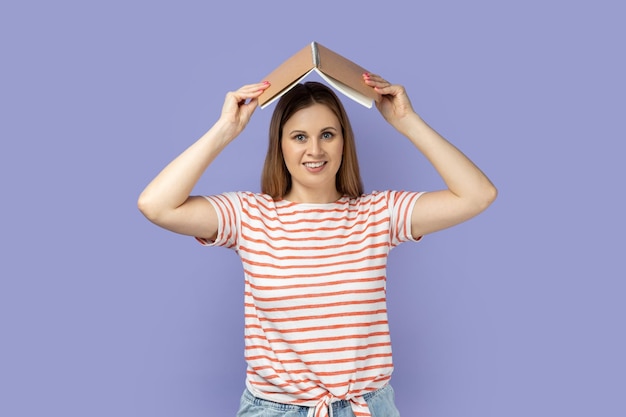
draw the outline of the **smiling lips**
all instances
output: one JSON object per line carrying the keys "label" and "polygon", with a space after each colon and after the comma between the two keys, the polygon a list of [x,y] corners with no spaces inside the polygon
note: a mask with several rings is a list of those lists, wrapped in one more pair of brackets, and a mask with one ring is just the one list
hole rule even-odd
{"label": "smiling lips", "polygon": [[318,162],[306,162],[304,163],[305,167],[309,168],[310,169],[316,169],[320,168],[327,163],[324,161],[320,161]]}

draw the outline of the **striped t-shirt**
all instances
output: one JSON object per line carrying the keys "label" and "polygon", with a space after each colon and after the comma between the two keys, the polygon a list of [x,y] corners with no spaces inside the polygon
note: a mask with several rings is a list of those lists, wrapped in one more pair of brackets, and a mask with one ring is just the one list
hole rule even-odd
{"label": "striped t-shirt", "polygon": [[421,192],[385,191],[365,195],[355,199],[344,197],[331,204],[308,204],[277,201],[266,195],[246,192],[230,193],[205,197],[213,204],[218,216],[218,234],[214,242],[199,239],[204,245],[215,245],[234,249],[242,260],[245,279],[245,357],[248,364],[246,386],[255,396],[275,402],[314,407],[316,416],[327,416],[330,402],[341,399],[350,400],[355,416],[371,416],[362,395],[385,386],[390,379],[393,367],[386,304],[386,264],[389,251],[402,242],[412,240],[410,222],[413,207]]}

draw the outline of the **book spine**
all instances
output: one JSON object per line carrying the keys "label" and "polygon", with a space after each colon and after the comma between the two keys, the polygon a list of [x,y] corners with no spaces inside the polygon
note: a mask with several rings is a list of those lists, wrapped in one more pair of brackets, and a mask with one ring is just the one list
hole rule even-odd
{"label": "book spine", "polygon": [[316,42],[312,42],[311,47],[312,55],[313,65],[315,68],[319,67],[320,63],[320,58],[318,49],[317,44]]}

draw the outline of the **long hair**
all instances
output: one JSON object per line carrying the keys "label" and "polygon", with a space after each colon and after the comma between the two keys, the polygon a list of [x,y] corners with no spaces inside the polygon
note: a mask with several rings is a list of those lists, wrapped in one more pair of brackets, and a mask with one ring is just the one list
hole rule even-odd
{"label": "long hair", "polygon": [[283,96],[278,102],[272,116],[269,131],[269,143],[264,166],[262,171],[261,186],[262,193],[270,195],[273,199],[278,200],[282,198],[290,191],[292,183],[291,176],[285,164],[281,146],[283,126],[298,111],[316,104],[326,105],[336,116],[341,124],[343,139],[343,154],[342,161],[336,176],[336,185],[337,191],[344,195],[355,198],[363,194],[363,186],[360,173],[353,131],[349,119],[341,102],[336,95],[330,88],[319,82],[307,82],[303,84],[298,84]]}

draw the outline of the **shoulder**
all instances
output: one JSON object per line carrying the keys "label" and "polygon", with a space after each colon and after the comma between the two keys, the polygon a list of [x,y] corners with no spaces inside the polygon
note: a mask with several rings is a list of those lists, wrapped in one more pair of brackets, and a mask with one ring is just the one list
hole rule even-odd
{"label": "shoulder", "polygon": [[409,198],[413,196],[421,194],[421,192],[408,191],[400,190],[376,190],[362,195],[352,200],[359,204],[389,204],[400,199]]}
{"label": "shoulder", "polygon": [[230,192],[226,192],[214,195],[206,196],[204,197],[211,200],[216,199],[223,200],[227,200],[233,202],[237,202],[241,204],[251,205],[263,204],[268,205],[273,204],[273,199],[269,195],[247,191],[234,191]]}
{"label": "shoulder", "polygon": [[226,192],[218,194],[204,196],[205,199],[212,203],[214,207],[218,212],[229,213],[233,215],[237,215],[237,213],[247,213],[251,211],[261,210],[262,211],[272,211],[275,204],[273,200],[269,195],[245,191],[234,191],[232,192]]}
{"label": "shoulder", "polygon": [[236,192],[232,194],[238,198],[243,206],[252,207],[256,207],[261,208],[267,210],[275,210],[276,205],[276,201],[270,196],[266,194],[260,193],[251,192],[245,191],[247,192]]}
{"label": "shoulder", "polygon": [[266,194],[252,192],[246,191],[241,192],[234,192],[223,194],[229,198],[236,205],[244,217],[253,217],[274,218],[276,215],[278,206],[281,202],[276,202],[272,197]]}
{"label": "shoulder", "polygon": [[415,203],[424,192],[409,191],[401,190],[383,190],[381,191],[372,191],[371,193],[360,196],[358,200],[361,207],[368,206],[378,209],[384,209],[388,210],[392,213],[396,213],[398,210],[403,211],[411,211]]}

